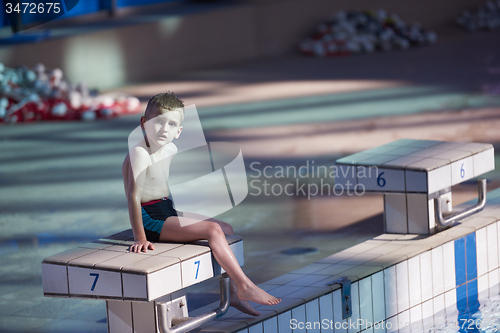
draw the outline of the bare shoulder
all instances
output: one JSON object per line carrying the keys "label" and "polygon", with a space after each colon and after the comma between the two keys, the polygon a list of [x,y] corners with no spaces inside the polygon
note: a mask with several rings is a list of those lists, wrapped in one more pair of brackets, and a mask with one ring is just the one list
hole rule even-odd
{"label": "bare shoulder", "polygon": [[122,166],[123,167],[132,165],[130,164],[138,161],[136,160],[146,160],[150,157],[149,156],[148,152],[143,148],[139,146],[138,146],[131,148],[125,157]]}
{"label": "bare shoulder", "polygon": [[178,147],[172,142],[171,142],[165,147],[166,149],[166,153],[170,156],[176,154],[178,151]]}
{"label": "bare shoulder", "polygon": [[127,159],[133,163],[138,161],[139,160],[149,161],[150,156],[147,150],[143,147],[139,145],[130,149],[128,155],[127,153],[126,161]]}
{"label": "bare shoulder", "polygon": [[125,158],[122,168],[123,172],[131,170],[134,175],[135,180],[143,171],[148,169],[151,164],[150,154],[141,146],[136,146],[129,149],[129,152]]}

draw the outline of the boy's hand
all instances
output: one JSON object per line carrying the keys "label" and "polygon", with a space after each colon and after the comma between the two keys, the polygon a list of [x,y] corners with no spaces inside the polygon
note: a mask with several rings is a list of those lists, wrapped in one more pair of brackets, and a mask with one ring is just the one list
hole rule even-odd
{"label": "boy's hand", "polygon": [[136,241],[129,249],[129,251],[137,253],[141,252],[145,252],[146,253],[148,249],[153,250],[154,250],[154,245],[150,242],[146,240],[138,240],[140,241]]}

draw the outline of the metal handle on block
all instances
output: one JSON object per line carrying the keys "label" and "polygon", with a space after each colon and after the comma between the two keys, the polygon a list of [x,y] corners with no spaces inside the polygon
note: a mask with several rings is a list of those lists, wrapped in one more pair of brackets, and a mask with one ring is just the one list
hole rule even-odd
{"label": "metal handle on block", "polygon": [[434,204],[436,220],[439,228],[444,229],[450,226],[455,222],[470,216],[482,210],[486,203],[486,179],[478,179],[478,202],[477,204],[462,211],[444,218],[442,213],[442,209],[439,198],[434,198]]}
{"label": "metal handle on block", "polygon": [[223,274],[220,279],[220,292],[221,298],[219,307],[211,311],[196,317],[181,317],[173,316],[171,320],[171,327],[168,327],[167,311],[167,307],[166,303],[157,303],[158,322],[158,326],[161,333],[181,333],[189,331],[198,327],[212,320],[220,317],[228,311],[230,300],[230,288],[229,277],[227,274]]}

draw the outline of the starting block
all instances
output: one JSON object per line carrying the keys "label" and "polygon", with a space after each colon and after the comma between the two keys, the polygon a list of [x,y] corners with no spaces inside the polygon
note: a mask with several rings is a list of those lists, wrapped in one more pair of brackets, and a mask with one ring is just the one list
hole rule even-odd
{"label": "starting block", "polygon": [[[213,256],[207,241],[199,241],[187,244],[177,243],[154,243],[155,250],[144,253],[134,253],[127,250],[134,243],[132,229],[124,231],[46,258],[42,261],[42,283],[45,296],[96,299],[105,300],[107,305],[108,333],[140,332],[149,333],[184,332],[223,315],[229,307],[229,279]],[[186,297],[182,289],[223,273],[221,280],[221,307],[195,318],[189,318]],[[243,243],[240,236],[233,235],[225,237],[239,264],[243,267]]]}
{"label": "starting block", "polygon": [[451,225],[455,222],[482,209],[486,201],[486,180],[478,180],[478,204],[464,211],[457,213],[453,212],[452,207],[451,187],[495,169],[494,150],[492,144],[433,141],[429,140],[402,139],[391,143],[342,158],[335,162],[337,169],[336,183],[348,189],[363,190],[369,192],[379,192],[384,194],[384,220],[386,233],[432,234]]}

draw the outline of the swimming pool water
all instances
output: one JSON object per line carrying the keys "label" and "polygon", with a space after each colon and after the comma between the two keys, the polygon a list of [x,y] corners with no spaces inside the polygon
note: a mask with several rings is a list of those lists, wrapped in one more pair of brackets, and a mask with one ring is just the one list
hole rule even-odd
{"label": "swimming pool water", "polygon": [[433,316],[420,321],[413,322],[405,327],[399,329],[399,333],[493,333],[500,332],[500,295],[494,295],[493,297],[481,299],[458,310],[459,304],[434,314]]}

